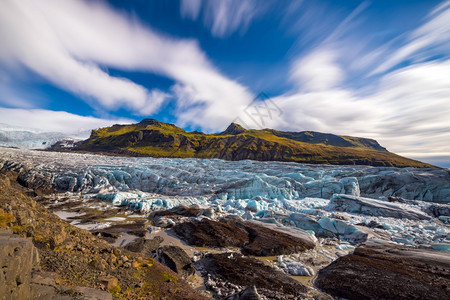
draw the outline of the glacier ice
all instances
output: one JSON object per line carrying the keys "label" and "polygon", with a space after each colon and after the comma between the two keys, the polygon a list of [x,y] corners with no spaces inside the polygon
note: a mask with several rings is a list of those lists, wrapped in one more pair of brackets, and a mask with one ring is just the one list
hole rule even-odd
{"label": "glacier ice", "polygon": [[426,220],[432,218],[423,212],[398,203],[390,203],[390,202],[373,199],[340,194],[334,194],[332,197],[327,208],[328,210],[341,211],[366,215],[414,219],[419,219]]}
{"label": "glacier ice", "polygon": [[23,149],[44,149],[48,148],[55,143],[61,140],[69,138],[66,134],[55,132],[44,132],[36,129],[30,128],[18,127],[0,123],[0,146],[11,147],[15,147]]}
{"label": "glacier ice", "polygon": [[0,169],[11,169],[22,170],[20,180],[30,186],[44,184],[62,192],[68,191],[86,193],[108,191],[128,191],[132,190],[176,196],[208,196],[212,199],[236,200],[241,199],[262,199],[268,202],[275,200],[281,201],[302,199],[307,197],[329,199],[335,194],[343,194],[373,198],[392,196],[401,197],[408,200],[418,200],[442,203],[450,203],[450,175],[448,171],[435,169],[399,168],[356,166],[344,166],[312,165],[280,162],[236,161],[226,161],[215,159],[142,158],[131,158],[69,153],[54,153],[2,148],[0,154]]}
{"label": "glacier ice", "polygon": [[[247,219],[258,219],[265,222],[301,228],[318,237],[332,237],[353,243],[357,243],[372,236],[390,239],[402,244],[435,244],[448,242],[449,227],[443,223],[450,221],[450,174],[448,170],[431,169],[314,165],[281,162],[235,161],[226,161],[215,159],[200,159],[113,157],[100,155],[23,150],[0,147],[0,170],[13,170],[19,172],[19,183],[34,189],[53,189],[59,192],[77,193],[85,197],[101,199],[114,205],[124,205],[133,210],[144,212],[175,207],[181,204],[188,205],[213,206],[229,214],[235,214]],[[402,203],[386,201],[391,196],[400,197]]]}

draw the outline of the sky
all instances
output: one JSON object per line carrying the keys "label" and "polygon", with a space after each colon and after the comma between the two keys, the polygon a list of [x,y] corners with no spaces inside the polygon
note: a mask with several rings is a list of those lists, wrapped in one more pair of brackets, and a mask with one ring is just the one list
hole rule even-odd
{"label": "sky", "polygon": [[188,130],[201,130],[208,133],[222,131],[233,121],[249,128],[270,128],[289,131],[316,131],[344,135],[374,138],[391,152],[444,167],[450,167],[450,1],[379,0],[375,1],[329,0],[278,1],[274,0],[188,0],[174,1],[158,0],[112,1],[50,0],[3,0],[0,12],[0,123],[51,131],[74,133],[118,123],[127,124],[150,118],[173,123]]}

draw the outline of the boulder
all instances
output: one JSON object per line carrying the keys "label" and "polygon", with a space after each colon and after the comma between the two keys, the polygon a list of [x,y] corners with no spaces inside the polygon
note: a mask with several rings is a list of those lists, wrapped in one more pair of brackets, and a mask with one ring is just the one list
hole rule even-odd
{"label": "boulder", "polygon": [[282,226],[278,226],[274,224],[264,223],[256,221],[249,221],[245,222],[237,222],[237,226],[243,227],[249,234],[249,241],[242,248],[242,252],[245,254],[261,256],[266,256],[286,254],[301,252],[310,249],[314,249],[316,245],[314,240],[309,233],[300,229]]}
{"label": "boulder", "polygon": [[108,291],[112,289],[118,285],[118,280],[116,277],[112,276],[102,276],[101,278],[100,276],[98,280],[103,289]]}
{"label": "boulder", "polygon": [[181,276],[186,279],[190,276],[194,274],[195,272],[192,261],[183,249],[177,246],[163,246],[157,250],[157,260]]}
{"label": "boulder", "polygon": [[382,217],[405,218],[413,220],[429,220],[431,217],[419,210],[414,209],[407,206],[391,202],[361,197],[339,194],[335,194],[331,199],[328,206],[328,209],[338,211],[352,213],[356,213],[365,215]]}
{"label": "boulder", "polygon": [[315,283],[318,288],[336,297],[351,299],[447,299],[450,292],[450,257],[447,252],[413,248],[379,240],[371,240],[355,249],[353,253],[339,258],[328,266],[319,271]]}
{"label": "boulder", "polygon": [[145,255],[151,255],[151,253],[157,250],[164,239],[159,236],[157,236],[151,239],[147,239],[142,237],[135,240],[125,246],[124,248],[130,251],[135,252],[142,253]]}

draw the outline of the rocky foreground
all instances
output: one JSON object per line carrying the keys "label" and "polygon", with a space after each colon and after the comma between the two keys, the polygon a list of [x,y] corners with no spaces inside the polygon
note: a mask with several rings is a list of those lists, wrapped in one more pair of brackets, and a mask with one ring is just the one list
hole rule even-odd
{"label": "rocky foreground", "polygon": [[22,188],[16,181],[17,174],[0,174],[0,251],[0,263],[3,271],[0,275],[0,299],[111,299],[115,298],[130,299],[200,299],[204,298],[194,290],[174,272],[148,256],[141,256],[122,248],[114,247],[104,241],[100,240],[87,231],[79,229],[62,220],[28,197],[33,191]]}

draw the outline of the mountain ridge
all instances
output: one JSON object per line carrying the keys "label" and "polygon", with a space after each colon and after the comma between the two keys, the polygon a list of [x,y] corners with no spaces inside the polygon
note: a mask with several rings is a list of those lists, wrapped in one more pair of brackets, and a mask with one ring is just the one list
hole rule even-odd
{"label": "mountain ridge", "polygon": [[272,129],[246,129],[237,123],[232,123],[222,132],[214,134],[207,134],[196,131],[188,132],[174,124],[166,123],[153,119],[143,119],[140,123],[125,125],[115,125],[93,130],[90,137],[73,150],[133,156],[173,157],[188,158],[216,158],[228,160],[238,160],[249,159],[263,161],[287,161],[305,163],[341,165],[363,165],[409,167],[434,167],[428,164],[402,157],[388,151],[375,140],[371,139],[337,135],[310,131],[294,132],[280,131]]}

